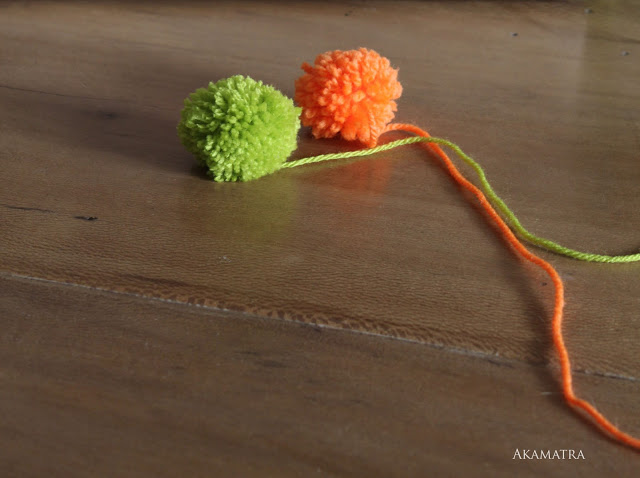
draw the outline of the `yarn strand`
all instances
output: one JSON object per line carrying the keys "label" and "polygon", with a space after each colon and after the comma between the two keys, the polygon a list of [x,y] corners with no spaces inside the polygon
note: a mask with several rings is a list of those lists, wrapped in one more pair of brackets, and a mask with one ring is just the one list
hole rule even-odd
{"label": "yarn strand", "polygon": [[[625,255],[616,255],[612,256],[578,251],[561,245],[553,241],[535,235],[526,229],[517,217],[504,201],[495,191],[487,180],[485,171],[477,162],[463,151],[458,145],[445,139],[429,136],[414,136],[366,149],[346,152],[318,155],[284,163],[280,168],[290,168],[308,164],[338,159],[345,159],[368,156],[401,146],[420,142],[446,146],[453,151],[474,170],[478,177],[485,194],[489,199],[507,219],[512,228],[525,240],[544,249],[579,260],[591,262],[614,263],[624,263],[640,261],[640,253]],[[390,127],[396,125],[389,125],[386,131],[391,131]]]}
{"label": "yarn strand", "polygon": [[[622,431],[611,422],[590,403],[576,396],[573,388],[570,357],[564,339],[562,330],[564,299],[564,285],[559,275],[551,264],[532,253],[521,243],[488,201],[481,190],[464,178],[444,151],[436,144],[428,144],[424,145],[443,162],[447,170],[456,182],[475,196],[485,211],[495,224],[505,240],[525,259],[541,268],[547,273],[554,285],[555,289],[554,307],[552,318],[552,337],[554,345],[561,367],[561,379],[563,394],[568,404],[576,411],[583,412],[592,419],[592,423],[613,439],[640,451],[640,439]],[[396,123],[388,125],[386,131],[403,130],[425,137],[429,137],[428,133],[413,125]]]}
{"label": "yarn strand", "polygon": [[[459,185],[474,195],[487,215],[497,228],[505,241],[523,258],[544,270],[554,285],[554,304],[552,316],[552,340],[560,364],[562,392],[567,404],[577,412],[589,418],[592,424],[609,437],[637,450],[640,450],[640,439],[620,430],[590,403],[576,395],[574,390],[570,357],[564,340],[563,331],[564,285],[558,273],[550,263],[535,255],[526,248],[495,209],[481,190],[463,176],[439,145],[448,146],[476,171],[488,196],[492,198],[497,206],[514,225],[514,229],[524,236],[523,231],[535,239],[540,239],[526,231],[505,204],[491,188],[482,169],[456,145],[446,140],[432,137],[425,131],[414,125],[395,123],[387,126],[384,132],[400,130],[415,134],[416,136],[392,142],[365,150],[321,155],[284,163],[283,168],[287,168],[334,159],[340,159],[366,156],[391,149],[402,145],[421,142],[433,154],[440,159],[451,176]],[[603,262],[627,262],[638,259],[638,255],[626,256],[613,256],[627,258],[622,260],[601,260],[611,256],[601,256],[595,255]],[[585,260],[599,260],[579,252],[581,256],[575,258]],[[557,252],[568,255],[567,249],[556,244]],[[550,241],[543,240],[540,244],[544,248]]]}

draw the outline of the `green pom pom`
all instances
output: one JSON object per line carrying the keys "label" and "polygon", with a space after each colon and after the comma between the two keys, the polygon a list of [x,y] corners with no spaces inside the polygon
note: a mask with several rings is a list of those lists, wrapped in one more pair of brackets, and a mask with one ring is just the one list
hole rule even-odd
{"label": "green pom pom", "polygon": [[183,145],[196,156],[199,163],[208,168],[208,175],[216,181],[248,181],[271,173],[279,169],[297,145],[297,133],[300,127],[300,109],[294,106],[293,101],[272,87],[250,78],[237,75],[208,85],[195,91],[185,100],[177,133]]}

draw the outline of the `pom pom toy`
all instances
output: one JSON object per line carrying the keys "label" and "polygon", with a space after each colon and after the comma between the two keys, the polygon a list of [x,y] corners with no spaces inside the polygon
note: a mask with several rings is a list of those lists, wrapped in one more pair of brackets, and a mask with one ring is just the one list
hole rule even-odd
{"label": "pom pom toy", "polygon": [[[640,450],[640,439],[623,432],[600,413],[593,405],[577,396],[573,388],[571,364],[562,331],[564,299],[564,287],[560,276],[550,263],[530,252],[512,231],[535,245],[579,260],[603,262],[631,262],[640,260],[640,254],[609,256],[579,252],[534,235],[527,231],[490,185],[482,168],[456,145],[444,139],[434,138],[417,126],[399,123],[389,124],[396,109],[395,101],[403,91],[397,80],[397,71],[390,67],[389,61],[371,50],[360,49],[349,51],[333,51],[317,56],[314,66],[303,63],[304,75],[296,81],[295,99],[303,108],[294,107],[293,102],[271,87],[242,76],[221,80],[195,92],[186,100],[178,130],[181,141],[209,171],[210,176],[217,181],[247,181],[281,169],[329,160],[367,156],[403,145],[420,142],[441,161],[452,178],[475,198],[504,239],[521,258],[538,266],[550,277],[555,289],[553,313],[551,323],[553,343],[560,363],[562,391],[566,402],[574,409],[586,416],[605,433],[622,443]],[[302,110],[302,124],[311,127],[315,138],[329,138],[339,134],[347,140],[359,140],[371,149],[316,156],[284,162],[296,145],[296,135],[300,125],[298,116]],[[478,174],[482,190],[465,178],[440,146],[448,146]],[[379,136],[386,132],[400,130],[415,134],[414,136],[377,146]],[[504,220],[495,209],[505,215]]]}
{"label": "pom pom toy", "polygon": [[386,125],[393,119],[397,106],[394,100],[400,97],[403,89],[397,79],[398,71],[390,66],[390,61],[371,50],[361,48],[357,50],[343,51],[337,50],[318,55],[313,66],[303,62],[302,68],[306,73],[295,82],[295,100],[303,109],[302,120],[303,126],[311,126],[315,138],[330,138],[339,133],[346,140],[358,140],[369,147],[375,146]]}
{"label": "pom pom toy", "polygon": [[199,163],[207,167],[209,175],[216,181],[246,181],[258,178],[278,170],[297,145],[297,133],[300,127],[300,108],[295,107],[292,101],[274,88],[247,77],[237,75],[208,85],[195,91],[185,100],[177,133],[186,149],[195,155]]}

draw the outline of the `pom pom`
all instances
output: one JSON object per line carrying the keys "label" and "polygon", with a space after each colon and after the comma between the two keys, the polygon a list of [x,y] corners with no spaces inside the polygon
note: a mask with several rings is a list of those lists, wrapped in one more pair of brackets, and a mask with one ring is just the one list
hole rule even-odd
{"label": "pom pom", "polygon": [[185,101],[177,131],[182,144],[195,155],[199,163],[208,168],[208,175],[216,181],[248,181],[271,173],[280,168],[297,145],[297,133],[300,127],[299,117],[301,109],[294,106],[293,101],[272,87],[250,78],[237,75],[208,85],[195,91]]}
{"label": "pom pom", "polygon": [[402,86],[397,80],[398,69],[390,68],[390,61],[374,51],[361,48],[357,50],[343,51],[337,50],[318,55],[313,66],[303,62],[302,69],[307,73],[296,80],[295,101],[303,108],[302,121],[303,126],[311,126],[313,135],[317,138],[330,138],[339,133],[347,140],[358,140],[370,147],[376,146],[378,137],[393,118],[398,105],[393,100],[399,98],[402,92]]}

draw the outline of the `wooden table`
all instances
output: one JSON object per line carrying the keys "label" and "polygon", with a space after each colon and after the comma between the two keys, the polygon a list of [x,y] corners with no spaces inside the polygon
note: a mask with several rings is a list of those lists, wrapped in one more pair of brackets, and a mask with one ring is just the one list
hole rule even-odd
{"label": "wooden table", "polygon": [[[343,161],[287,170],[248,184],[217,184],[205,179],[174,133],[184,97],[197,88],[232,74],[245,74],[272,84],[290,97],[302,63],[327,50],[366,47],[377,50],[398,67],[404,89],[396,119],[419,125],[458,143],[484,166],[493,185],[531,231],[577,249],[610,254],[633,253],[640,247],[640,43],[637,1],[585,2],[171,2],[4,2],[0,8],[0,471],[2,477],[257,476],[423,477],[432,476],[639,476],[640,455],[604,437],[563,403],[550,339],[551,285],[543,273],[519,259],[435,159],[415,144],[362,161]],[[576,389],[623,429],[640,435],[640,266],[584,263],[535,249],[559,270],[567,286],[566,337],[573,359]],[[341,140],[314,140],[304,128],[295,157],[360,148]],[[585,460],[513,460],[516,449],[581,450]]]}

